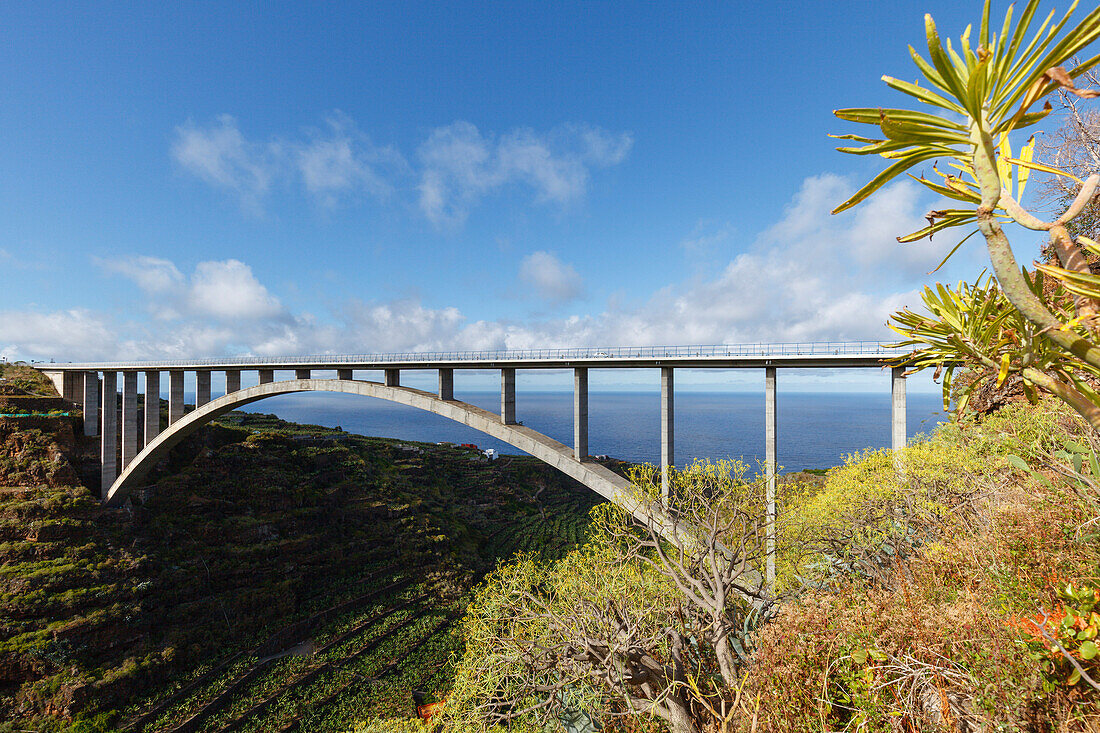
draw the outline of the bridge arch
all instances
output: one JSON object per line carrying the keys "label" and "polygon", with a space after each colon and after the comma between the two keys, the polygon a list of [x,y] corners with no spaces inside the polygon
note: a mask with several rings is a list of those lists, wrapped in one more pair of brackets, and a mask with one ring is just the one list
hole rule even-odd
{"label": "bridge arch", "polygon": [[242,406],[278,395],[313,391],[355,394],[382,399],[428,411],[464,424],[522,450],[565,473],[606,499],[628,510],[641,522],[666,527],[670,526],[661,509],[643,502],[629,481],[599,464],[577,461],[571,448],[523,425],[502,423],[499,415],[465,402],[441,399],[432,393],[408,387],[387,385],[367,381],[331,379],[296,379],[266,383],[238,390],[205,404],[173,423],[138,453],[109,489],[104,501],[107,506],[119,506],[157,463],[179,442],[219,416]]}

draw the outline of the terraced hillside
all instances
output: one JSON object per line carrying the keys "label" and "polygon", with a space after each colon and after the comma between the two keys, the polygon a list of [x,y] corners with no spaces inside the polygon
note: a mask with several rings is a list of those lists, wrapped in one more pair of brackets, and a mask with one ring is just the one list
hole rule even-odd
{"label": "terraced hillside", "polygon": [[506,457],[490,464],[477,452],[455,447],[360,437],[329,429],[284,423],[271,416],[232,413],[179,447],[129,507],[105,511],[85,485],[95,446],[79,436],[79,413],[66,416],[0,419],[0,721],[13,721],[11,730],[62,730],[76,719],[79,730],[204,731],[342,730],[364,715],[413,716],[416,704],[440,696],[449,681],[448,660],[460,643],[455,627],[473,584],[500,559],[521,548],[556,557],[582,539],[595,495],[533,459]]}

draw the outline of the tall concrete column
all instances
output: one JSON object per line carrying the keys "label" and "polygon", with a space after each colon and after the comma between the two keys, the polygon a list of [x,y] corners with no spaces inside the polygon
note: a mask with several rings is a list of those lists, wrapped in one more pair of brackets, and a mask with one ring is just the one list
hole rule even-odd
{"label": "tall concrete column", "polygon": [[169,425],[172,425],[184,416],[184,372],[180,371],[171,371],[169,374]]}
{"label": "tall concrete column", "polygon": [[295,379],[311,379],[311,369],[295,369]]}
{"label": "tall concrete column", "polygon": [[82,408],[84,416],[84,436],[94,436],[98,434],[99,409],[99,393],[100,389],[98,372],[84,372],[83,377],[83,395]]}
{"label": "tall concrete column", "polygon": [[892,436],[892,448],[897,451],[905,447],[907,443],[906,386],[905,367],[895,367],[891,369],[892,377],[892,408],[891,412]]}
{"label": "tall concrete column", "polygon": [[400,369],[384,369],[384,385],[393,387],[400,386]]}
{"label": "tall concrete column", "polygon": [[211,398],[211,371],[207,370],[200,370],[196,372],[196,408],[204,405],[210,402]]}
{"label": "tall concrete column", "polygon": [[589,454],[588,440],[589,436],[588,407],[588,368],[579,367],[574,369],[574,453],[576,460],[581,461],[585,460]]}
{"label": "tall concrete column", "polygon": [[454,400],[454,372],[453,368],[440,368],[438,371],[438,397],[442,400]]}
{"label": "tall concrete column", "polygon": [[67,401],[75,403],[79,402],[80,398],[80,382],[78,378],[81,374],[77,372],[67,371],[63,373],[63,396]]}
{"label": "tall concrete column", "polygon": [[145,371],[144,419],[144,434],[143,447],[153,441],[160,434],[160,371]]}
{"label": "tall concrete column", "polygon": [[124,371],[123,375],[122,406],[121,469],[125,469],[137,454],[139,441],[138,436],[138,411],[137,392],[138,373],[134,371]]}
{"label": "tall concrete column", "polygon": [[105,497],[118,475],[117,464],[118,434],[117,381],[117,372],[104,371],[103,376],[101,398],[101,411],[102,418],[101,433],[101,496]]}
{"label": "tall concrete column", "polygon": [[674,454],[674,371],[672,367],[661,367],[661,468],[662,498],[667,503],[669,499],[670,489],[669,467],[674,465],[675,461]]}
{"label": "tall concrete column", "polygon": [[777,483],[777,408],[776,367],[766,367],[765,376],[765,466],[766,488],[766,579],[770,587],[774,585],[775,577],[775,534]]}
{"label": "tall concrete column", "polygon": [[340,380],[344,380],[349,381],[353,380],[353,370],[349,369],[337,369],[337,378]]}
{"label": "tall concrete column", "polygon": [[259,384],[263,384],[272,383],[274,380],[274,371],[270,369],[260,369],[258,372],[258,376]]}
{"label": "tall concrete column", "polygon": [[501,421],[505,424],[516,424],[515,402],[516,372],[514,368],[501,368]]}
{"label": "tall concrete column", "polygon": [[226,388],[226,395],[240,390],[241,386],[241,370],[226,370],[225,374]]}

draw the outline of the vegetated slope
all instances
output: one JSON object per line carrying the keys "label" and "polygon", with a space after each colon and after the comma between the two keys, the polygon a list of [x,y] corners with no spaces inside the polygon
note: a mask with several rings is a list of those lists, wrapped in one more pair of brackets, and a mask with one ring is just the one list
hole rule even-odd
{"label": "vegetated slope", "polygon": [[1094,640],[1100,628],[1100,469],[1096,459],[1100,438],[1061,403],[1048,399],[1038,405],[1014,404],[986,418],[941,426],[931,441],[906,448],[897,464],[888,452],[870,452],[829,473],[825,484],[789,501],[794,527],[823,539],[800,567],[824,573],[821,588],[801,588],[760,631],[739,696],[739,730],[759,732],[841,730],[894,731],[1100,731],[1100,692],[1084,676],[1100,682],[1100,657]]}
{"label": "vegetated slope", "polygon": [[[178,447],[127,510],[104,510],[78,476],[94,473],[95,443],[80,438],[76,418],[0,419],[0,721],[11,721],[12,730],[60,730],[75,716],[84,730],[340,730],[363,713],[412,717],[416,699],[429,699],[447,684],[449,655],[460,643],[453,629],[468,590],[500,558],[523,546],[556,556],[582,539],[596,495],[534,459],[507,457],[489,464],[479,453],[461,448],[367,438],[235,412]],[[22,377],[41,386],[42,378],[29,370]]]}

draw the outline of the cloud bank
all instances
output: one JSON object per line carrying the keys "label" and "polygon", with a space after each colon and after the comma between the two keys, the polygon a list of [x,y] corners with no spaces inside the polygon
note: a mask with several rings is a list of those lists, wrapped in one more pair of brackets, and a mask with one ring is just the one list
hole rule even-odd
{"label": "cloud bank", "polygon": [[[852,192],[849,182],[832,174],[807,178],[777,221],[716,273],[669,284],[626,305],[611,300],[599,311],[542,319],[471,320],[456,307],[433,307],[417,299],[382,301],[347,300],[321,316],[290,311],[244,262],[232,259],[201,262],[187,275],[172,261],[135,256],[99,262],[102,269],[133,283],[135,300],[149,304],[147,318],[125,320],[83,309],[47,313],[13,310],[0,312],[0,353],[12,358],[73,360],[190,357],[243,354],[277,355],[466,349],[539,348],[559,346],[701,344],[762,342],[889,339],[883,324],[892,311],[918,302],[916,290],[954,241],[949,239],[906,246],[897,244],[893,236],[923,224],[920,193],[912,183],[896,183],[864,206],[842,216],[830,216],[829,208]],[[529,253],[516,273],[516,283],[549,301],[566,302],[583,289],[581,274],[549,252]]]}
{"label": "cloud bank", "polygon": [[176,128],[170,154],[181,170],[238,199],[244,211],[261,215],[265,199],[276,183],[303,190],[321,205],[332,208],[345,199],[364,197],[377,200],[389,198],[402,189],[416,190],[418,210],[433,224],[446,228],[461,225],[479,200],[510,187],[531,190],[537,203],[566,206],[583,198],[592,171],[624,162],[634,142],[631,133],[611,133],[598,127],[569,124],[541,133],[529,128],[517,128],[500,135],[483,133],[470,122],[460,121],[433,129],[417,148],[413,164],[394,147],[376,145],[347,115],[334,111],[322,128],[306,130],[301,139],[271,139],[265,142],[247,138],[234,117],[224,114],[205,127],[189,120]]}

